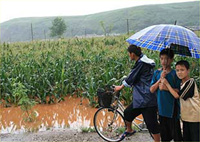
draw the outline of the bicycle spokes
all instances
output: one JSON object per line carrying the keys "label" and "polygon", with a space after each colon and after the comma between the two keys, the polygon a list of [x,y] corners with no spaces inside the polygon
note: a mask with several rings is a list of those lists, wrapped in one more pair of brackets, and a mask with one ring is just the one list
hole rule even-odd
{"label": "bicycle spokes", "polygon": [[111,108],[100,108],[96,113],[94,119],[94,125],[97,132],[104,140],[109,141],[117,141],[119,140],[119,136],[124,132],[125,128],[125,123],[122,115],[117,111]]}

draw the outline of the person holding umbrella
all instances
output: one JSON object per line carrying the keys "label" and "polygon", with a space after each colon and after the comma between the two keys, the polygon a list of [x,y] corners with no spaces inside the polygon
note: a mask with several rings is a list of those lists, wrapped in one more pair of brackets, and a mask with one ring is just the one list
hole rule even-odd
{"label": "person holding umbrella", "polygon": [[179,99],[174,98],[168,90],[166,86],[161,80],[164,78],[169,82],[173,89],[175,89],[177,92],[180,85],[180,81],[177,76],[175,70],[171,70],[171,64],[173,61],[174,53],[171,49],[168,48],[164,49],[160,52],[160,61],[162,68],[155,71],[151,82],[151,86],[150,89],[151,93],[157,92],[157,96],[158,110],[160,125],[161,142],[162,141],[172,141],[170,140],[178,141],[182,141],[182,137],[179,118],[180,114]]}
{"label": "person holding umbrella", "polygon": [[127,50],[128,50],[129,55],[130,59],[135,61],[135,64],[131,71],[129,75],[123,82],[121,86],[115,86],[115,91],[119,91],[125,87],[132,87],[133,89],[133,102],[126,108],[124,112],[124,116],[127,128],[125,132],[121,135],[120,139],[122,140],[126,137],[133,135],[136,131],[132,129],[131,125],[133,120],[139,115],[142,114],[145,122],[150,133],[153,135],[154,141],[160,141],[159,127],[157,119],[157,107],[156,94],[150,92],[149,87],[150,89],[150,83],[153,75],[155,64],[153,60],[148,58],[147,56],[142,54],[141,49],[141,48],[134,45],[130,45]]}

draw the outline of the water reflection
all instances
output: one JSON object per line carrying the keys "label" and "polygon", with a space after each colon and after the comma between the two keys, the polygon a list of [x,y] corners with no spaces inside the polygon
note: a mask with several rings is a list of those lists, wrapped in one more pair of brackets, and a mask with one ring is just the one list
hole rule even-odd
{"label": "water reflection", "polygon": [[33,108],[37,112],[37,116],[35,121],[33,122],[25,122],[23,119],[23,113],[20,108],[21,107],[15,107],[5,108],[1,107],[0,113],[0,125],[1,133],[20,133],[28,131],[44,131],[48,129],[66,128],[67,127],[75,129],[79,129],[82,127],[89,127],[93,126],[93,116],[97,109],[89,107],[89,103],[88,100],[84,99],[82,105],[80,105],[80,98],[70,97],[66,97],[64,102],[61,102],[57,104],[45,105],[37,105]]}

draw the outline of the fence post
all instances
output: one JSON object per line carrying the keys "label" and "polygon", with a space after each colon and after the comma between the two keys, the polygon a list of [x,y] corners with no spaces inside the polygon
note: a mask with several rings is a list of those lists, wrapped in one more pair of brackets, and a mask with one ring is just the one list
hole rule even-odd
{"label": "fence post", "polygon": [[31,32],[32,42],[33,40],[33,33],[32,22],[31,24]]}
{"label": "fence post", "polygon": [[129,19],[127,19],[127,33],[129,36]]}

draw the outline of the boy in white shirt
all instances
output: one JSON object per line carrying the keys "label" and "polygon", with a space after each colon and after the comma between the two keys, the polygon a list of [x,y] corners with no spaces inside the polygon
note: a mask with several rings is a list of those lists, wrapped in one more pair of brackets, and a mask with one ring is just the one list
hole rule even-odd
{"label": "boy in white shirt", "polygon": [[180,98],[181,108],[181,118],[183,122],[183,140],[186,141],[200,141],[199,137],[200,131],[199,132],[200,126],[200,95],[199,95],[197,86],[193,78],[190,78],[189,74],[190,72],[189,68],[189,64],[187,61],[183,60],[176,62],[176,73],[178,77],[178,78],[182,80],[179,93],[178,93],[173,89],[165,78],[164,78],[160,81],[166,85],[168,89],[175,98]]}

